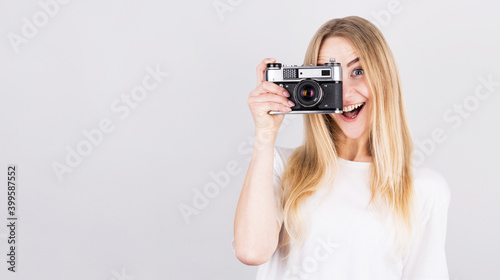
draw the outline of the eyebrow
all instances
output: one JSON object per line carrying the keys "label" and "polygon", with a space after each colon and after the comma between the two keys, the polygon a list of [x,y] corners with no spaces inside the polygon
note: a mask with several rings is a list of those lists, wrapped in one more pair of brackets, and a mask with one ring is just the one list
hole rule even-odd
{"label": "eyebrow", "polygon": [[349,67],[353,64],[359,61],[360,60],[359,57],[358,57],[354,59],[348,63],[347,62],[347,67]]}

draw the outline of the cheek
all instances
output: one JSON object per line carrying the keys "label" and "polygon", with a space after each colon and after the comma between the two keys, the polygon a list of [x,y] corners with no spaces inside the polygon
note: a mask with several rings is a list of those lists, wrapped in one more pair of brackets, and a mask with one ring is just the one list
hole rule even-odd
{"label": "cheek", "polygon": [[371,93],[369,88],[367,84],[363,82],[363,83],[360,84],[358,88],[361,95],[363,95],[367,100],[371,99]]}
{"label": "cheek", "polygon": [[370,100],[371,98],[371,93],[369,89],[367,87],[366,90],[363,95],[364,95],[366,99]]}
{"label": "cheek", "polygon": [[364,77],[357,79],[353,84],[353,85],[357,90],[360,93],[367,98],[369,98],[370,94],[370,92],[368,84],[366,81],[366,77]]}
{"label": "cheek", "polygon": [[366,83],[364,79],[363,80],[359,79],[361,80],[353,81],[351,79],[351,81],[347,86],[344,90],[349,90],[353,91],[362,96],[366,99],[369,100],[371,97],[371,93],[367,83]]}
{"label": "cheek", "polygon": [[337,126],[339,126],[340,122],[341,124],[340,114],[330,114],[331,117]]}

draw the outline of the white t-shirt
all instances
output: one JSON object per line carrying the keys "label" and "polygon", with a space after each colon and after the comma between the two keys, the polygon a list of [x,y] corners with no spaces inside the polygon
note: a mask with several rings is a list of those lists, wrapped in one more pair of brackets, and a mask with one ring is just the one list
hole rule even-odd
{"label": "white t-shirt", "polygon": [[[426,167],[414,168],[414,182],[419,212],[420,229],[408,254],[402,259],[395,261],[391,258],[392,235],[376,216],[375,212],[366,208],[371,196],[369,185],[369,168],[371,163],[350,161],[339,158],[339,168],[332,187],[324,187],[308,198],[301,211],[305,214],[304,222],[308,223],[308,233],[303,248],[287,260],[281,260],[283,248],[277,249],[269,261],[258,267],[257,280],[306,279],[320,280],[324,279],[349,280],[375,279],[386,280],[442,280],[449,279],[445,250],[445,243],[447,224],[447,216],[450,200],[450,190],[444,178],[438,173]],[[277,188],[287,160],[295,148],[274,147],[274,185],[278,215],[277,219],[281,226],[283,221],[282,212],[277,205]]]}

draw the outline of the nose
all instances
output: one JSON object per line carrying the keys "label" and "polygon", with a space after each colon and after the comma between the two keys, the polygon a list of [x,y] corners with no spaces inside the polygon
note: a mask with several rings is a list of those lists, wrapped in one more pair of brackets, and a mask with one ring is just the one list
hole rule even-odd
{"label": "nose", "polygon": [[349,104],[351,104],[350,103],[355,92],[355,88],[353,82],[349,79],[348,78],[344,70],[343,73],[342,83],[343,97],[344,105]]}

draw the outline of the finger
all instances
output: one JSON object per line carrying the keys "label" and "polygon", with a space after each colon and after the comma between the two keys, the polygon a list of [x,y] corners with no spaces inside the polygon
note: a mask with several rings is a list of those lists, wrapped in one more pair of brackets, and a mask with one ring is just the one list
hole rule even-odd
{"label": "finger", "polygon": [[296,105],[293,102],[289,100],[285,97],[270,93],[266,93],[258,96],[254,96],[249,98],[247,103],[255,103],[272,102],[281,104],[287,107],[292,107]]}
{"label": "finger", "polygon": [[263,83],[265,75],[265,71],[267,68],[267,63],[271,63],[277,61],[273,58],[266,58],[258,65],[256,70],[257,72],[257,84]]}
{"label": "finger", "polygon": [[251,92],[250,91],[250,96],[257,96],[266,93],[271,93],[282,96],[289,97],[290,97],[290,94],[282,87],[274,83],[270,82],[264,81],[255,89]]}
{"label": "finger", "polygon": [[290,112],[291,110],[290,108],[279,103],[269,102],[265,102],[261,103],[259,102],[257,103],[253,103],[249,104],[249,107],[258,115],[268,114],[270,110],[271,111]]}

